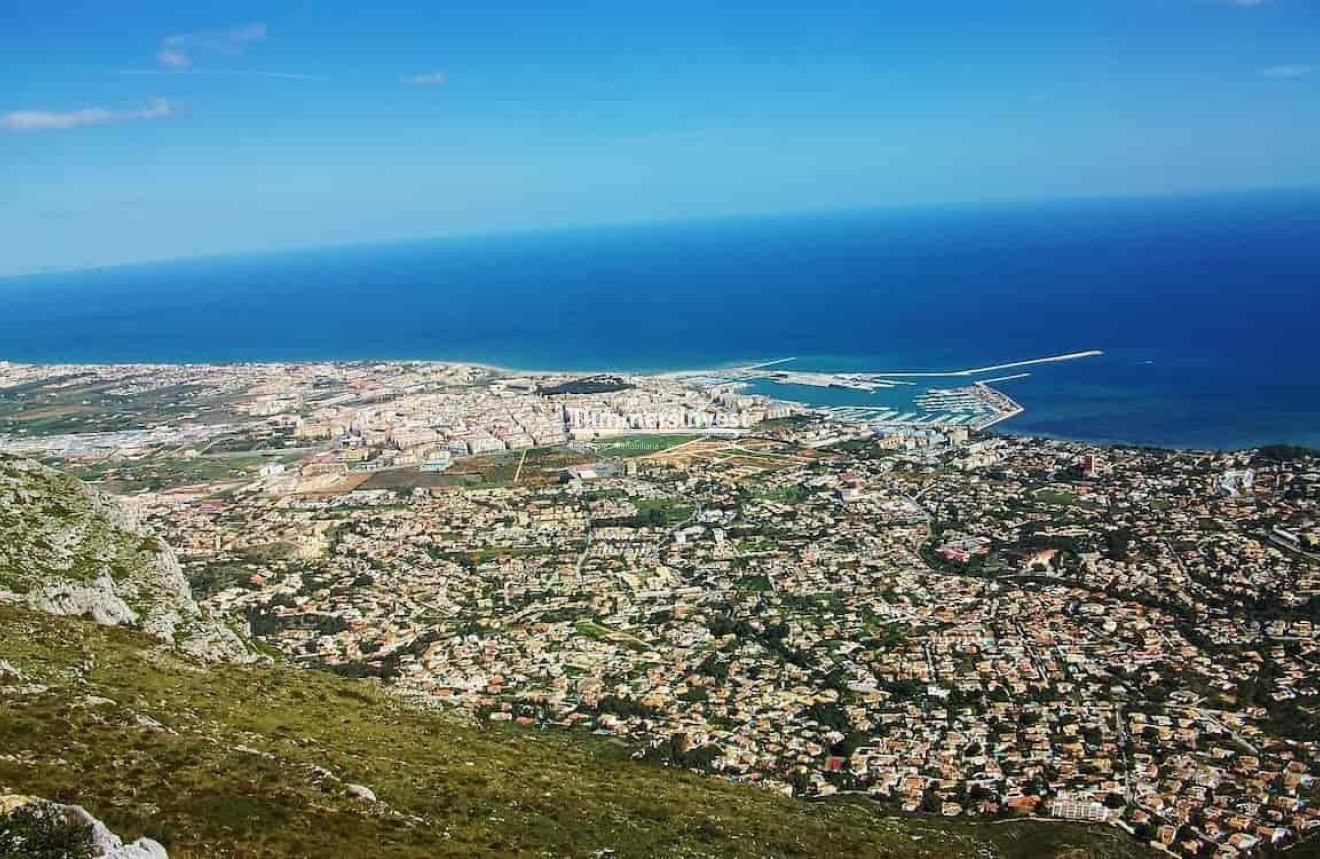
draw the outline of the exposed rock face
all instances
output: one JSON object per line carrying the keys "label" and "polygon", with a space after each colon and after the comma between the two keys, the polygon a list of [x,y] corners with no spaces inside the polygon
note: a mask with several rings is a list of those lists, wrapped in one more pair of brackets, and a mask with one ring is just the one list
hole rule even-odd
{"label": "exposed rock face", "polygon": [[86,827],[91,842],[91,856],[95,859],[168,859],[167,851],[157,841],[143,837],[127,845],[105,825],[80,806],[59,804],[32,797],[11,795],[0,795],[0,816],[9,814],[21,808],[35,808],[46,814],[62,818],[69,823]]}
{"label": "exposed rock face", "polygon": [[22,602],[37,610],[58,615],[86,616],[102,624],[135,627],[176,646],[193,656],[208,661],[248,661],[254,658],[240,637],[222,623],[205,616],[194,599],[173,551],[111,498],[66,475],[31,461],[0,454],[0,600]]}
{"label": "exposed rock face", "polygon": [[375,793],[368,787],[358,784],[347,784],[346,789],[347,793],[354,798],[362,802],[370,804],[377,801]]}

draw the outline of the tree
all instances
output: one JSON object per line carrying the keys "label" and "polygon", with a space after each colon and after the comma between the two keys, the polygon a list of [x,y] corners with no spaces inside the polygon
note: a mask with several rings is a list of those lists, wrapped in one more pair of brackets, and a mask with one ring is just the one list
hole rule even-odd
{"label": "tree", "polygon": [[846,734],[853,730],[850,721],[846,713],[838,704],[830,702],[818,702],[812,704],[807,710],[807,716],[817,722],[822,726]]}

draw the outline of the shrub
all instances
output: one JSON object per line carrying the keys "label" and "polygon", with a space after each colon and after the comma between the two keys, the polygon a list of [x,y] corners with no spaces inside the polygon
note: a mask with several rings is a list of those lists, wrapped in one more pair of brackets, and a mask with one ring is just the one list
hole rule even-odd
{"label": "shrub", "polygon": [[56,807],[31,802],[5,815],[0,815],[0,859],[89,859],[92,855],[91,830],[79,821],[71,819]]}

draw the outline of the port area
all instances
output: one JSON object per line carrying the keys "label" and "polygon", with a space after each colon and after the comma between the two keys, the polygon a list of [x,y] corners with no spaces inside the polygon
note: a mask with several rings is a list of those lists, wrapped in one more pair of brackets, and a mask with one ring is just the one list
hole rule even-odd
{"label": "port area", "polygon": [[911,398],[911,408],[878,406],[814,406],[819,410],[827,413],[837,420],[872,425],[879,428],[920,428],[944,431],[961,427],[970,430],[983,430],[1022,413],[1025,409],[1011,397],[985,383],[974,383],[966,387],[930,389]]}
{"label": "port area", "polygon": [[[685,380],[705,386],[738,389],[783,399],[827,413],[837,420],[869,424],[877,427],[984,430],[1026,411],[1022,405],[994,385],[1026,378],[1032,373],[1023,369],[1094,357],[1104,354],[1099,350],[1087,350],[963,369],[916,371],[860,371],[835,373],[786,369],[785,365],[797,359],[786,358],[738,367],[681,374]],[[955,384],[947,387],[932,386],[941,379]]]}

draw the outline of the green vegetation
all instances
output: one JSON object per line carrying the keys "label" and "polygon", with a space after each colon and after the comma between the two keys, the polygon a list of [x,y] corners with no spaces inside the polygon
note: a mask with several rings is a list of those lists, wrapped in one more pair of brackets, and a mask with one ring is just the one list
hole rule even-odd
{"label": "green vegetation", "polygon": [[108,520],[99,500],[88,495],[76,479],[0,453],[0,588],[24,594],[40,584],[59,579],[88,583],[105,573],[121,581],[148,563],[160,548],[158,543],[118,528]]}
{"label": "green vegetation", "polygon": [[610,641],[636,651],[644,651],[649,649],[645,643],[631,634],[614,630],[590,619],[578,620],[575,626],[575,631],[580,635],[592,638]]}
{"label": "green vegetation", "polygon": [[119,383],[96,382],[88,375],[65,375],[53,377],[42,382],[0,390],[0,433],[14,433],[33,436],[62,433],[115,431],[144,428],[162,422],[186,416],[206,422],[208,409],[224,401],[223,397],[214,397],[193,386],[172,386],[134,393],[109,394]]}
{"label": "green vegetation", "polygon": [[578,622],[575,626],[576,631],[582,635],[593,638],[605,638],[613,634],[612,630],[598,623],[588,620],[584,620]]}
{"label": "green vegetation", "polygon": [[1076,491],[1057,488],[1041,488],[1032,493],[1035,499],[1046,504],[1060,505],[1064,506],[1077,503],[1079,496]]}
{"label": "green vegetation", "polygon": [[0,859],[87,859],[92,856],[92,841],[90,829],[80,823],[67,818],[59,811],[48,806],[25,805],[8,814],[0,813]]}
{"label": "green vegetation", "polygon": [[593,442],[596,452],[604,458],[644,456],[666,450],[703,437],[698,434],[630,434],[621,436],[607,437]]}
{"label": "green vegetation", "polygon": [[387,489],[408,491],[414,488],[459,487],[474,489],[504,488],[513,485],[516,476],[518,485],[544,485],[554,482],[565,467],[589,462],[590,458],[563,445],[460,458],[445,472],[424,472],[412,466],[380,471],[372,474],[359,488],[366,490]]}
{"label": "green vegetation", "polygon": [[140,459],[104,461],[91,465],[70,467],[69,472],[84,481],[101,484],[112,491],[120,493],[145,490],[156,491],[197,484],[255,480],[261,467],[268,462],[292,462],[292,457],[240,456],[225,455],[185,458],[175,450]]}
{"label": "green vegetation", "polygon": [[811,495],[811,489],[798,483],[794,483],[771,487],[759,487],[753,491],[753,497],[762,500],[781,503],[792,504],[799,503]]}
{"label": "green vegetation", "polygon": [[748,593],[764,593],[769,592],[773,589],[767,576],[763,575],[743,576],[735,582],[735,587],[739,592]]}
{"label": "green vegetation", "polygon": [[755,426],[758,431],[769,431],[798,429],[820,420],[817,416],[808,414],[801,414],[778,418],[766,419]]}
{"label": "green vegetation", "polygon": [[[392,858],[464,856],[594,856],[609,848],[620,857],[680,856],[741,857],[838,856],[945,857],[1137,856],[1142,849],[1120,832],[1061,824],[990,824],[886,818],[866,804],[800,803],[770,792],[630,760],[626,749],[569,732],[479,726],[443,713],[414,710],[384,695],[372,683],[287,667],[195,667],[138,634],[0,604],[0,655],[47,691],[5,695],[0,712],[0,783],[13,790],[84,806],[127,840],[146,835],[164,843],[174,859],[338,855]],[[348,794],[352,783],[370,786],[380,801],[369,804]]]}
{"label": "green vegetation", "polygon": [[602,520],[602,523],[614,526],[640,528],[644,527],[657,528],[666,528],[689,521],[695,513],[695,506],[679,498],[631,499],[637,511],[631,516]]}
{"label": "green vegetation", "polygon": [[254,574],[260,572],[261,565],[292,559],[294,548],[290,543],[276,542],[263,545],[250,547],[227,559],[203,564],[190,564],[184,567],[191,590],[196,597],[205,598],[231,587],[245,584]]}
{"label": "green vegetation", "polygon": [[190,587],[195,597],[206,598],[229,588],[241,585],[248,581],[257,571],[237,562],[216,562],[194,567],[185,568]]}
{"label": "green vegetation", "polygon": [[635,387],[618,376],[598,375],[573,380],[552,386],[538,386],[537,392],[544,396],[563,394],[596,394],[617,392]]}
{"label": "green vegetation", "polygon": [[547,547],[534,546],[530,547],[514,547],[504,546],[462,551],[441,551],[433,549],[428,552],[432,557],[472,566],[504,557],[532,557],[542,555],[552,554],[554,550]]}
{"label": "green vegetation", "polygon": [[843,454],[856,459],[876,459],[892,455],[892,451],[883,450],[878,447],[874,439],[870,438],[862,438],[858,439],[847,439],[827,445],[822,449],[832,453]]}
{"label": "green vegetation", "polygon": [[661,527],[683,523],[691,518],[695,509],[692,505],[676,499],[645,499],[633,501],[638,511],[634,524],[656,527]]}

